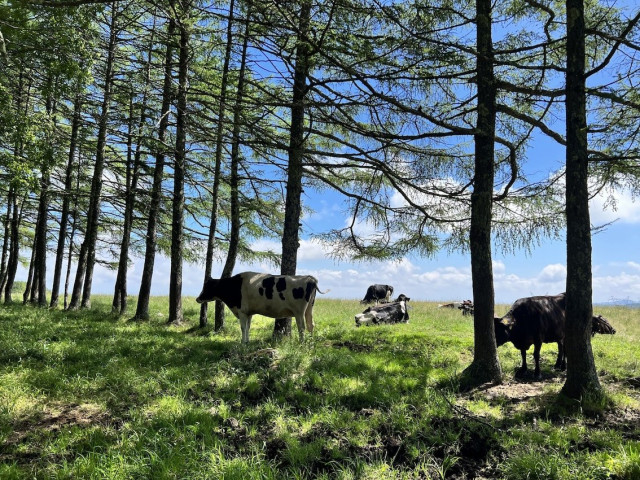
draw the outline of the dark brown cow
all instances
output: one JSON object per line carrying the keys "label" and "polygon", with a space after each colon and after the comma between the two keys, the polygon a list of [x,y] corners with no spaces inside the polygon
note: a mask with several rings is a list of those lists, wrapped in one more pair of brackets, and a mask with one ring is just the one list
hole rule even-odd
{"label": "dark brown cow", "polygon": [[[523,298],[516,300],[507,314],[501,318],[494,318],[496,341],[497,347],[511,341],[515,347],[521,351],[522,361],[522,367],[516,372],[519,377],[527,372],[526,352],[530,346],[534,344],[534,352],[535,368],[534,375],[536,379],[541,378],[540,369],[540,351],[542,343],[558,342],[558,353],[555,368],[562,370],[566,370],[566,359],[564,347],[565,331],[565,292],[554,296],[539,296]],[[594,317],[593,320],[592,333],[616,333],[613,328],[602,316]]]}
{"label": "dark brown cow", "polygon": [[558,342],[558,355],[555,367],[562,370],[566,369],[566,359],[564,353],[564,325],[565,297],[564,293],[554,296],[537,296],[518,299],[504,317],[494,319],[497,347],[511,341],[515,347],[521,351],[522,365],[516,375],[523,375],[527,372],[526,352],[530,346],[534,344],[535,378],[541,378],[539,361],[541,345],[545,343]]}

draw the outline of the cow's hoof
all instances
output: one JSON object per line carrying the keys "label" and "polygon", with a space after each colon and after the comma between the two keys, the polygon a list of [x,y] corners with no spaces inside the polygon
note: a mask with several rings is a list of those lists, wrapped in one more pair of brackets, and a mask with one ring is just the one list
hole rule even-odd
{"label": "cow's hoof", "polygon": [[534,372],[534,380],[539,381],[543,380],[542,379],[542,376],[540,372],[536,372],[535,374]]}
{"label": "cow's hoof", "polygon": [[516,370],[515,377],[517,378],[521,378],[519,379],[526,377],[527,373],[527,369],[521,369],[523,368]]}

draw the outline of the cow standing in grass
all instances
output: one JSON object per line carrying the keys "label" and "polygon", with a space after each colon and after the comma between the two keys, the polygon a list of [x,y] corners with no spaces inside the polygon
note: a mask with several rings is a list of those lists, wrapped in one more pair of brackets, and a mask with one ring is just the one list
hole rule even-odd
{"label": "cow standing in grass", "polygon": [[[555,368],[561,370],[566,370],[566,359],[564,346],[565,332],[565,292],[554,296],[537,296],[523,298],[516,300],[507,314],[501,318],[494,318],[495,333],[497,346],[501,346],[509,341],[521,352],[522,365],[515,375],[522,376],[527,372],[526,352],[530,346],[534,345],[534,355],[535,366],[534,377],[540,380],[540,352],[542,343],[558,342],[558,353]],[[613,334],[616,330],[601,316],[593,317],[593,332]]]}
{"label": "cow standing in grass", "polygon": [[377,284],[368,286],[364,299],[359,303],[363,304],[372,303],[372,302],[376,304],[380,301],[389,302],[393,293],[393,286],[389,285]]}
{"label": "cow standing in grass", "polygon": [[219,279],[207,278],[204,283],[202,291],[195,300],[200,303],[216,300],[224,302],[234,315],[239,319],[242,332],[242,343],[248,343],[252,316],[256,314],[274,318],[295,317],[301,341],[304,336],[305,322],[308,332],[312,333],[314,328],[313,315],[313,308],[316,292],[325,293],[319,290],[317,279],[311,276],[274,275],[251,272],[243,272],[229,278]]}

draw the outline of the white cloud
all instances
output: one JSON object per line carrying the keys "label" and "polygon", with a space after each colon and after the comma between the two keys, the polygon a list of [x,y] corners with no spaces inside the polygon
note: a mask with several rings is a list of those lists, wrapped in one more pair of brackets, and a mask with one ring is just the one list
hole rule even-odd
{"label": "white cloud", "polygon": [[604,190],[591,200],[590,207],[591,222],[595,225],[602,225],[617,220],[622,223],[633,224],[640,223],[640,201],[636,198],[634,198],[631,192],[626,188],[614,191]]}

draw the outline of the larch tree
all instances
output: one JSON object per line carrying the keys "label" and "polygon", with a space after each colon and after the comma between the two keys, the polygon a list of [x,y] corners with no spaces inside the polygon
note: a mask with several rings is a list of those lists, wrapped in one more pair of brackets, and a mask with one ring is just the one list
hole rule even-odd
{"label": "larch tree", "polygon": [[166,36],[161,108],[159,114],[157,140],[155,144],[153,175],[149,204],[148,216],[145,240],[145,250],[142,274],[135,314],[133,320],[149,320],[149,303],[157,246],[158,217],[160,212],[163,193],[162,188],[164,173],[164,168],[167,151],[165,143],[169,122],[170,111],[173,93],[172,84],[176,22],[173,16],[169,14]]}
{"label": "larch tree", "polygon": [[[282,237],[282,252],[280,273],[284,275],[296,275],[300,231],[302,185],[306,130],[305,125],[306,98],[308,91],[307,84],[310,66],[311,47],[308,40],[309,31],[311,20],[311,0],[305,0],[300,3],[298,18],[296,47],[291,106],[290,122],[290,139],[288,155],[284,227]],[[273,334],[275,338],[291,335],[291,318],[280,318],[275,321]]]}

